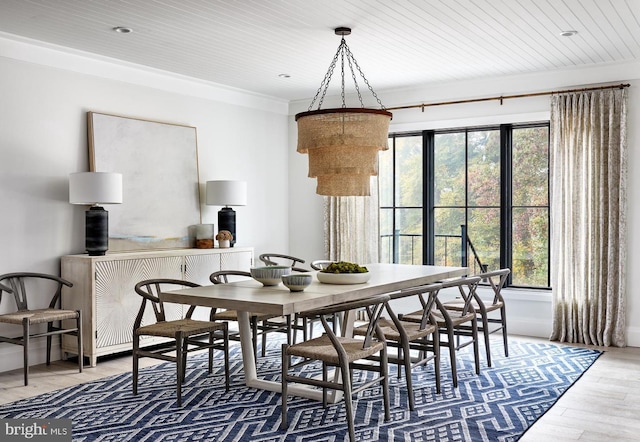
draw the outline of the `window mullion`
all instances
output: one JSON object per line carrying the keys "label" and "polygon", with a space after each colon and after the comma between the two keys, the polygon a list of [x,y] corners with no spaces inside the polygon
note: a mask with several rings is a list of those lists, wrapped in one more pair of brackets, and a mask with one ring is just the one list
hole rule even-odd
{"label": "window mullion", "polygon": [[[513,126],[509,124],[502,124],[500,128],[501,158],[501,166],[500,189],[501,193],[500,202],[500,268],[512,268],[512,227],[513,223],[512,208],[513,183],[512,164],[512,157],[513,151],[512,136]],[[507,284],[511,284],[511,276],[510,274]]]}
{"label": "window mullion", "polygon": [[426,264],[434,264],[435,258],[435,211],[434,207],[435,201],[435,171],[434,167],[435,155],[435,131],[423,131],[423,230],[423,262]]}
{"label": "window mullion", "polygon": [[398,178],[396,174],[396,154],[397,156],[396,141],[397,137],[394,135],[392,139],[392,169],[393,173],[392,188],[392,239],[391,262],[397,263],[397,252],[399,249],[399,239],[396,234],[398,210],[397,189],[397,180]]}
{"label": "window mullion", "polygon": [[[467,241],[469,238],[469,210],[470,212],[469,203],[469,129],[464,129],[465,139],[464,146],[465,151],[464,160],[465,185],[464,196],[464,224],[466,233],[467,234],[463,235],[462,241]],[[469,248],[468,244],[463,244],[461,246],[465,248],[466,252],[467,265],[469,265],[468,259],[469,255]]]}

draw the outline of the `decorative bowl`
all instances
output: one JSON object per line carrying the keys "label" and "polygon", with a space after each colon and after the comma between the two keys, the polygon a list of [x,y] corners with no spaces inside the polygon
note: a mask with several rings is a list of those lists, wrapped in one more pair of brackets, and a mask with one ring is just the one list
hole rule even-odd
{"label": "decorative bowl", "polygon": [[305,274],[297,273],[295,274],[283,275],[281,279],[284,285],[289,288],[293,292],[298,292],[302,291],[311,284],[312,280],[312,274]]}
{"label": "decorative bowl", "polygon": [[317,274],[317,278],[321,283],[330,284],[337,284],[341,285],[352,284],[359,284],[367,282],[371,276],[371,272],[357,273],[328,273],[320,271]]}
{"label": "decorative bowl", "polygon": [[291,273],[291,266],[264,266],[262,267],[254,267],[250,268],[250,272],[252,277],[263,284],[263,286],[276,286],[280,284],[282,275],[287,275]]}

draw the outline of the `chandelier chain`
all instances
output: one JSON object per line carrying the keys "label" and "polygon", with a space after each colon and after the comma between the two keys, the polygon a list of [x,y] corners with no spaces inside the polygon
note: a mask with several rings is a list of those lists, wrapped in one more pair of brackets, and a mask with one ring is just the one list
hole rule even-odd
{"label": "chandelier chain", "polygon": [[323,90],[322,95],[318,103],[318,109],[322,108],[321,107],[327,92],[330,81],[334,71],[336,59],[332,65],[331,65],[329,70],[327,73],[327,80]]}
{"label": "chandelier chain", "polygon": [[[344,65],[344,56],[345,54],[344,49],[341,53],[341,90],[342,108],[346,108],[345,93],[345,86]],[[344,37],[342,37],[341,45],[339,46],[346,46],[346,43]]]}
{"label": "chandelier chain", "polygon": [[318,103],[318,109],[320,109],[324,100],[329,84],[339,56],[340,56],[342,49],[342,43],[338,48],[338,49],[332,60],[323,80],[322,81],[308,109],[310,112],[312,109],[314,104],[320,95],[320,101],[319,99]]}
{"label": "chandelier chain", "polygon": [[373,89],[357,62],[355,58],[351,52],[346,44],[345,45],[347,53],[348,51],[348,55],[352,60],[353,58],[353,62],[357,69],[364,82],[373,96],[381,107],[381,109],[385,109],[385,107]]}
{"label": "chandelier chain", "polygon": [[344,63],[345,54],[347,59],[357,94],[359,100],[362,108],[364,108],[364,104],[359,85],[357,81],[356,70],[363,79],[366,86],[382,109],[386,109],[373,89],[346,43],[344,36],[343,36],[340,44],[320,85],[307,111],[311,111],[317,100],[318,104],[317,110],[320,110],[328,90],[330,82],[337,64],[339,56],[341,60],[341,90],[342,108],[346,108],[345,82]]}
{"label": "chandelier chain", "polygon": [[353,59],[349,58],[349,67],[351,71],[352,80],[353,80],[357,94],[359,100],[362,108],[365,108],[362,96],[360,90],[355,72],[353,68],[352,60]]}

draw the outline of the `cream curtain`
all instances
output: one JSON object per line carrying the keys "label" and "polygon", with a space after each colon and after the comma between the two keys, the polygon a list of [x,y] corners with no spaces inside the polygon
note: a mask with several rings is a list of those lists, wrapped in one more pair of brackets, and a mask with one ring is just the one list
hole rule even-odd
{"label": "cream curtain", "polygon": [[377,177],[371,177],[371,196],[325,197],[324,223],[325,253],[326,259],[347,261],[362,264],[378,262],[379,255],[378,251],[379,229]]}
{"label": "cream curtain", "polygon": [[626,130],[627,112],[627,96],[625,88],[605,90],[554,95],[551,99],[551,213],[552,220],[551,237],[551,283],[553,291],[553,327],[551,339],[563,342],[625,347],[625,315],[627,244],[626,214],[627,148]]}

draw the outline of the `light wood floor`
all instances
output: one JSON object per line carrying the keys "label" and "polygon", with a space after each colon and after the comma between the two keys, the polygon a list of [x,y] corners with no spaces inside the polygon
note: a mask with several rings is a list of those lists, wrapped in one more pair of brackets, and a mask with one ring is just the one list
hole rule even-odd
{"label": "light wood floor", "polygon": [[[558,401],[553,407],[530,428],[520,440],[521,442],[605,441],[628,442],[640,440],[640,348],[629,347],[624,349],[614,348],[599,348],[605,352],[594,364]],[[86,368],[82,374],[78,373],[77,366],[73,362],[58,361],[47,367],[43,365],[32,367],[30,373],[30,386],[23,387],[22,370],[18,370],[0,373],[0,404],[6,403],[62,388],[124,372],[131,371],[131,355],[100,361],[96,367]],[[158,362],[148,359],[142,359],[141,366],[152,365]],[[513,337],[515,339],[531,341],[536,339]]]}

